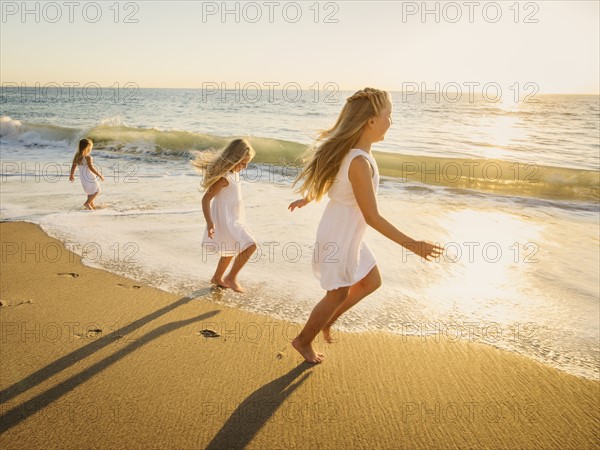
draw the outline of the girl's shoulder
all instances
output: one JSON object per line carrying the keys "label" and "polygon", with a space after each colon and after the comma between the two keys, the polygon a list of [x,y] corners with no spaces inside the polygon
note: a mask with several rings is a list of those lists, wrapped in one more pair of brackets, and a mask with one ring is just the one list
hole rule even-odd
{"label": "girl's shoulder", "polygon": [[224,175],[215,182],[215,184],[221,185],[219,186],[223,188],[226,187],[230,184],[230,180],[228,179],[227,175]]}
{"label": "girl's shoulder", "polygon": [[[373,157],[370,153],[365,151],[361,149],[351,149],[346,157],[347,158],[348,172],[350,169],[350,167],[354,165],[353,162],[357,159],[359,160],[358,166],[368,167],[359,161],[363,160],[367,163],[370,170],[372,176],[377,173],[376,163]],[[357,158],[359,156],[364,158]]]}
{"label": "girl's shoulder", "polygon": [[236,183],[240,181],[240,173],[238,172],[227,172],[224,176],[229,183]]}
{"label": "girl's shoulder", "polygon": [[371,163],[371,159],[369,153],[364,151],[365,150],[357,149],[350,149],[342,161],[342,165],[349,166],[350,166],[355,159],[359,156],[362,156],[367,162]]}
{"label": "girl's shoulder", "polygon": [[368,152],[364,150],[356,148],[354,148],[350,150],[346,156],[347,158],[352,159],[357,156],[363,156],[367,159],[370,160],[373,156]]}
{"label": "girl's shoulder", "polygon": [[228,180],[224,177],[220,177],[222,178],[219,178],[206,188],[206,193],[212,192],[214,196],[215,195],[222,189],[227,187],[229,184]]}

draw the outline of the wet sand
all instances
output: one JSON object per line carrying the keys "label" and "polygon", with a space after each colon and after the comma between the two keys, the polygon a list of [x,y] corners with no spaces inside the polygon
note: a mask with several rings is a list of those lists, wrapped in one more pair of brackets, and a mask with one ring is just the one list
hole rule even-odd
{"label": "wet sand", "polygon": [[315,345],[326,354],[326,361],[319,366],[308,365],[289,345],[301,326],[219,305],[220,296],[234,294],[205,288],[182,298],[100,270],[81,265],[80,258],[30,223],[0,223],[2,245],[0,295],[0,380],[2,413],[0,443],[3,449],[22,448],[304,448],[347,449],[366,448],[598,448],[600,420],[600,383],[564,373],[525,357],[472,342],[447,342],[378,333],[336,333],[337,344],[326,345],[321,340]]}

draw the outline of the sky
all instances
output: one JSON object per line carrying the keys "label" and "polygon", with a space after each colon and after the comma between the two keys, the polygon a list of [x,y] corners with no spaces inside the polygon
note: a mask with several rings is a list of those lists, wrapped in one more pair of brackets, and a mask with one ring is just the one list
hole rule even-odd
{"label": "sky", "polygon": [[405,2],[289,2],[285,1],[245,2],[74,2],[3,2],[0,35],[0,82],[29,85],[55,83],[98,83],[101,87],[134,83],[143,88],[199,88],[217,85],[230,89],[240,86],[322,88],[329,82],[341,90],[353,90],[368,86],[395,91],[410,89],[480,91],[490,84],[531,93],[566,93],[599,94],[600,14],[598,1],[505,1],[443,2]]}

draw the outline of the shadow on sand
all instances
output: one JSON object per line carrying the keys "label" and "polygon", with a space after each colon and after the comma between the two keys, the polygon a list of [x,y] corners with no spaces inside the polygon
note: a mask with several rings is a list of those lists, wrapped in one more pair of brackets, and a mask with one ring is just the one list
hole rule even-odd
{"label": "shadow on sand", "polygon": [[206,448],[210,450],[225,449],[240,449],[248,445],[257,433],[277,411],[285,400],[311,375],[310,371],[298,379],[306,370],[315,367],[311,364],[304,362],[287,373],[256,390],[238,406]]}
{"label": "shadow on sand", "polygon": [[[0,418],[0,434],[6,431],[61,397],[129,354],[163,335],[195,322],[210,318],[218,314],[221,310],[213,310],[195,317],[163,325],[147,333],[109,356],[19,405],[9,409],[2,407],[3,414]],[[210,288],[185,297],[137,320],[121,329],[106,335],[85,346],[66,355],[0,392],[0,403],[4,403],[15,397],[40,384],[57,374],[105,347],[121,337],[132,332],[163,315],[193,300],[198,296],[210,292]]]}

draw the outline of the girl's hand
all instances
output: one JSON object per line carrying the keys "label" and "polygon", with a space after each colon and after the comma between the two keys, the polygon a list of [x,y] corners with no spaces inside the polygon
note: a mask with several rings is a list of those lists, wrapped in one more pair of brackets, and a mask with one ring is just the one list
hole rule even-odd
{"label": "girl's hand", "polygon": [[211,224],[207,224],[207,232],[210,239],[211,237],[211,240],[214,236],[215,230],[214,224],[210,223]]}
{"label": "girl's hand", "polygon": [[416,244],[410,245],[408,248],[416,254],[421,257],[428,261],[431,261],[430,257],[436,258],[443,252],[444,248],[437,245],[430,244],[424,241],[417,241]]}
{"label": "girl's hand", "polygon": [[288,207],[289,210],[292,211],[296,208],[301,208],[305,206],[310,202],[305,199],[303,198],[304,199],[297,200],[291,203]]}
{"label": "girl's hand", "polygon": [[102,180],[100,181],[104,181],[104,179],[103,175],[99,175],[99,178]]}
{"label": "girl's hand", "polygon": [[69,181],[72,182],[74,181],[74,177],[72,174],[69,178]]}

